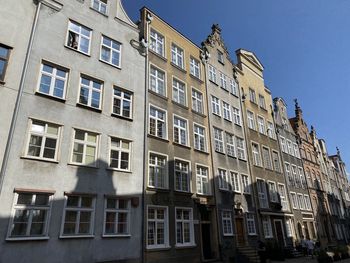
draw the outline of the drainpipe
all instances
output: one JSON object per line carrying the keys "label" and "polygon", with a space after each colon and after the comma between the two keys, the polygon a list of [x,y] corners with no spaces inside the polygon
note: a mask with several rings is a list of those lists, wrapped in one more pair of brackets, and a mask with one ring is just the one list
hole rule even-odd
{"label": "drainpipe", "polygon": [[43,0],[37,0],[36,3],[37,4],[35,16],[33,22],[31,31],[29,41],[27,48],[25,59],[21,75],[20,83],[17,95],[14,111],[13,113],[7,141],[0,173],[0,195],[1,193],[4,179],[7,168],[13,139],[17,121],[18,113],[19,115],[20,105],[24,89],[24,84],[27,72],[29,62],[29,58],[31,54],[33,44],[39,16],[41,5]]}

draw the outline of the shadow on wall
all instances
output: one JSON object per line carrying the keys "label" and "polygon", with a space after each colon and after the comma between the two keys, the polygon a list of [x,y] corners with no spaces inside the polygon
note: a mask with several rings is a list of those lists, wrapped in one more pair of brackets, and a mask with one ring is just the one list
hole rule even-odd
{"label": "shadow on wall", "polygon": [[[51,263],[67,262],[72,263],[107,262],[139,262],[141,254],[141,228],[140,224],[142,216],[140,211],[141,199],[141,193],[132,193],[125,195],[119,195],[120,191],[118,187],[128,187],[128,181],[132,180],[131,174],[120,174],[108,169],[108,164],[102,160],[97,160],[98,168],[79,166],[67,166],[66,173],[62,172],[61,178],[55,182],[56,187],[61,189],[53,189],[48,185],[45,190],[36,188],[31,185],[28,189],[22,188],[15,188],[15,200],[13,208],[14,214],[13,218],[2,218],[0,223],[4,241],[0,243],[0,262],[30,263],[34,262]],[[68,176],[75,170],[75,181]],[[57,193],[63,189],[65,193]],[[56,166],[52,169],[61,169]],[[64,196],[64,198],[55,196]]]}

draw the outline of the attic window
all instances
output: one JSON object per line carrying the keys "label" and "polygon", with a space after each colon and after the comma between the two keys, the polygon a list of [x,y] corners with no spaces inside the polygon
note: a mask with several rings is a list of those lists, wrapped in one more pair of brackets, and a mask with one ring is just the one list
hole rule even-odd
{"label": "attic window", "polygon": [[107,15],[107,1],[109,0],[92,0],[92,4],[91,4],[93,9],[105,15]]}
{"label": "attic window", "polygon": [[224,64],[224,55],[219,49],[218,51],[218,61],[223,64]]}

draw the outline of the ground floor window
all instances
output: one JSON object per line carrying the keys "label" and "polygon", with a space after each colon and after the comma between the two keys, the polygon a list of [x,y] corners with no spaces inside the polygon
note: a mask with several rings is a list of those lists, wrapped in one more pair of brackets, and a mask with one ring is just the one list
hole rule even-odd
{"label": "ground floor window", "polygon": [[164,248],[168,246],[168,207],[150,206],[147,210],[147,248]]}

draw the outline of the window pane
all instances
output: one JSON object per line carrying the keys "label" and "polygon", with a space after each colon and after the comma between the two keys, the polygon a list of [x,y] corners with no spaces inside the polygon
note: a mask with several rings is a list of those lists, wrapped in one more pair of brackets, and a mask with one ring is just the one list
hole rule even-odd
{"label": "window pane", "polygon": [[17,204],[26,205],[30,205],[32,202],[32,196],[33,196],[32,194],[22,193],[18,195],[18,197]]}

